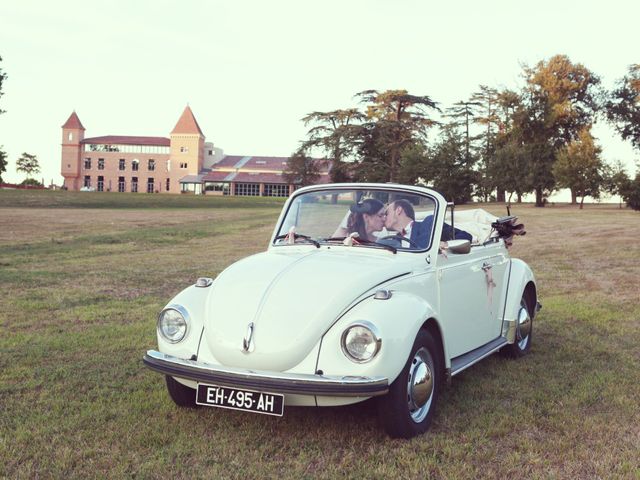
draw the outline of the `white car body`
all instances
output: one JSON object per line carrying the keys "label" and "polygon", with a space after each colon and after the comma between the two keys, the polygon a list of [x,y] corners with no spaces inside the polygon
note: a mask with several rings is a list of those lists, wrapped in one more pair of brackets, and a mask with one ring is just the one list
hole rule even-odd
{"label": "white car body", "polygon": [[[284,393],[284,405],[333,406],[360,402],[372,396],[384,396],[407,365],[420,331],[426,331],[438,346],[430,355],[442,357],[442,377],[426,369],[435,379],[450,378],[491,353],[519,343],[524,354],[530,345],[531,321],[538,306],[534,274],[523,261],[511,258],[503,240],[497,236],[486,242],[473,244],[467,253],[455,253],[434,240],[427,249],[418,251],[346,245],[342,242],[284,244],[274,240],[286,230],[287,213],[299,196],[316,192],[356,190],[426,196],[433,202],[433,239],[440,239],[448,204],[441,195],[427,188],[384,184],[337,184],[308,187],[296,191],[284,206],[267,250],[239,261],[225,269],[210,285],[192,286],[179,293],[166,307],[179,306],[188,316],[186,334],[181,341],[172,344],[158,331],[158,350],[146,352],[145,364],[195,391],[200,381],[257,391]],[[359,363],[345,353],[343,335],[348,327],[364,321],[380,340],[379,350],[372,359]],[[427,429],[425,425],[398,433],[393,436],[411,436]],[[414,423],[425,423],[420,414]],[[324,387],[312,388],[316,381]]]}

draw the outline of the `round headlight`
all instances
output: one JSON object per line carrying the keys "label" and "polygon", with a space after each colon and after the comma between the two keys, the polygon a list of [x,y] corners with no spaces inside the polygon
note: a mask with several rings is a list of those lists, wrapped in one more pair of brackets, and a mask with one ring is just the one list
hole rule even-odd
{"label": "round headlight", "polygon": [[358,363],[362,363],[370,361],[379,351],[381,344],[381,339],[374,325],[368,322],[362,322],[351,325],[343,332],[341,342],[342,350],[349,359]]}
{"label": "round headlight", "polygon": [[183,307],[176,305],[171,305],[162,311],[159,316],[157,326],[158,331],[164,339],[171,343],[176,343],[181,341],[186,335],[188,327],[188,313]]}

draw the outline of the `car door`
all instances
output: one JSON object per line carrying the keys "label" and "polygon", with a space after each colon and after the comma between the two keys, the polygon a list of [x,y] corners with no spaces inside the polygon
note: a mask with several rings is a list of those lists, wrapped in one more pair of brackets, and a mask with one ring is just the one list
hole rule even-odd
{"label": "car door", "polygon": [[442,322],[446,325],[448,351],[451,358],[464,354],[493,340],[499,336],[501,331],[501,313],[503,302],[504,274],[508,265],[508,258],[499,254],[497,250],[481,246],[474,246],[468,254],[439,253],[436,266],[439,295],[439,309]]}

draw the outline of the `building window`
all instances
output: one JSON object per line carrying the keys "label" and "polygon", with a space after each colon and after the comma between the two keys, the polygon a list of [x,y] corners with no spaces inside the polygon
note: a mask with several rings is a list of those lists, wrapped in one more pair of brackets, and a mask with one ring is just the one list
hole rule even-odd
{"label": "building window", "polygon": [[104,177],[102,176],[98,176],[97,185],[97,191],[101,191],[100,192],[104,191]]}
{"label": "building window", "polygon": [[186,162],[181,162],[180,164],[180,168],[183,169],[187,169],[188,167],[188,163]]}
{"label": "building window", "polygon": [[285,184],[265,184],[264,189],[263,196],[276,197],[289,197],[289,185]]}
{"label": "building window", "polygon": [[84,161],[84,169],[86,170],[90,170],[91,168],[91,158],[85,158]]}
{"label": "building window", "polygon": [[138,177],[132,177],[131,182],[131,192],[135,193],[138,192]]}
{"label": "building window", "polygon": [[118,182],[118,192],[125,192],[125,177],[119,177]]}
{"label": "building window", "polygon": [[132,170],[133,171],[138,171],[139,169],[139,161],[137,159],[133,159],[131,164]]}
{"label": "building window", "polygon": [[259,196],[260,192],[260,184],[256,183],[235,183],[235,195],[242,196]]}
{"label": "building window", "polygon": [[91,177],[87,175],[87,176],[84,177],[84,187],[89,188],[91,187]]}
{"label": "building window", "polygon": [[148,162],[148,171],[154,171],[155,169],[155,160],[153,159],[149,159]]}
{"label": "building window", "polygon": [[230,184],[227,182],[219,182],[215,183],[211,182],[209,182],[205,184],[205,191],[219,192],[223,195],[229,195],[230,193]]}
{"label": "building window", "polygon": [[125,159],[119,159],[119,169],[120,171],[124,171],[126,166],[126,162]]}
{"label": "building window", "polygon": [[168,192],[170,189],[170,180],[168,177],[166,180],[166,191]]}
{"label": "building window", "polygon": [[211,156],[213,155],[213,150],[208,150],[208,155]]}
{"label": "building window", "polygon": [[180,148],[180,152],[183,153],[188,153],[188,147],[182,146]]}
{"label": "building window", "polygon": [[148,177],[147,188],[147,193],[153,193],[154,191],[154,178],[150,177],[149,179]]}
{"label": "building window", "polygon": [[70,132],[68,135],[68,141],[72,141],[73,137],[73,134]]}
{"label": "building window", "polygon": [[105,165],[105,161],[104,158],[99,158],[98,161],[98,170],[104,170]]}

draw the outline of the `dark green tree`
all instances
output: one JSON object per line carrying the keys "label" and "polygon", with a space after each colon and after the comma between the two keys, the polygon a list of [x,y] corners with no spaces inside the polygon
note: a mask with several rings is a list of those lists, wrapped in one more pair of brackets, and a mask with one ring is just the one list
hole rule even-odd
{"label": "dark green tree", "polygon": [[300,150],[291,155],[291,156],[288,160],[286,169],[283,172],[283,177],[287,183],[299,186],[304,186],[313,184],[320,178],[320,160],[316,160],[309,157]]}
{"label": "dark green tree", "polygon": [[1,146],[0,147],[0,183],[3,183],[2,174],[7,171],[8,161],[6,152],[2,149],[5,147]]}
{"label": "dark green tree", "polygon": [[389,90],[382,92],[374,90],[366,90],[356,95],[366,107],[367,120],[361,133],[362,142],[359,151],[365,156],[361,159],[362,163],[371,162],[376,165],[375,171],[381,171],[380,161],[386,165],[387,175],[385,181],[396,182],[402,152],[409,146],[421,141],[425,142],[428,130],[437,123],[428,115],[433,111],[439,111],[436,103],[427,96],[418,96],[409,94],[406,90]]}
{"label": "dark green tree", "polygon": [[453,106],[447,109],[445,116],[451,119],[451,124],[459,128],[462,128],[465,134],[465,155],[470,159],[471,151],[471,143],[472,139],[470,133],[470,125],[474,120],[476,113],[475,109],[481,105],[477,102],[471,101],[460,101],[453,104]]}
{"label": "dark green tree", "polygon": [[605,165],[602,187],[603,191],[604,191],[611,195],[619,195],[621,200],[618,207],[622,208],[622,192],[626,190],[631,181],[621,160],[617,160],[613,165]]}
{"label": "dark green tree", "polygon": [[635,210],[640,210],[640,173],[638,173],[633,181],[629,181],[625,186],[622,192],[622,197],[629,207]]}
{"label": "dark green tree", "polygon": [[36,156],[25,152],[21,156],[16,162],[16,171],[26,173],[27,178],[31,178],[31,174],[35,174],[40,172],[40,167],[39,162]]}
{"label": "dark green tree", "polygon": [[306,127],[312,123],[313,127],[307,133],[307,138],[300,147],[299,152],[305,155],[311,152],[319,151],[331,160],[332,166],[330,175],[333,182],[342,182],[351,180],[351,167],[350,162],[354,161],[353,154],[357,140],[361,134],[360,122],[365,119],[365,115],[357,109],[342,109],[326,112],[312,112],[302,119]]}
{"label": "dark green tree", "polygon": [[423,178],[427,185],[431,186],[444,195],[446,199],[458,203],[465,203],[471,200],[474,193],[474,186],[477,182],[478,173],[473,168],[473,159],[469,160],[466,155],[464,135],[460,133],[456,125],[444,125],[440,137],[428,155],[426,163],[426,167]]}
{"label": "dark green tree", "polygon": [[632,144],[636,149],[640,149],[640,64],[635,64],[628,67],[628,74],[617,82],[617,86],[610,95],[605,105],[607,118],[611,121],[624,140],[630,140]]}

